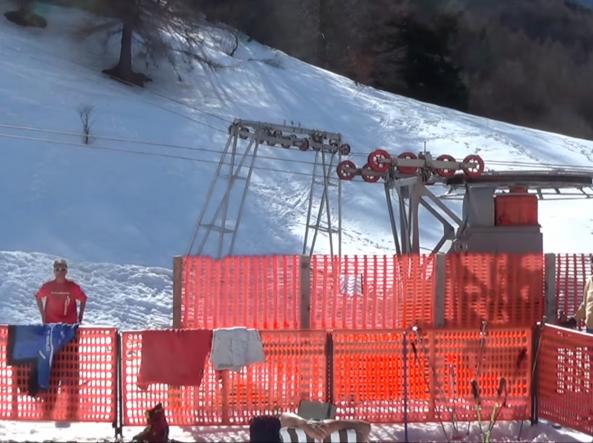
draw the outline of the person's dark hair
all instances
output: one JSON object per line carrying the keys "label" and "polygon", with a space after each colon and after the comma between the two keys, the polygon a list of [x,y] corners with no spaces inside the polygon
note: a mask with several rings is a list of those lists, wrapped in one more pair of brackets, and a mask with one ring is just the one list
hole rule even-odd
{"label": "person's dark hair", "polygon": [[281,443],[280,432],[281,424],[279,418],[274,416],[258,416],[251,419],[249,428],[250,436],[250,443],[263,443],[267,442],[272,443]]}

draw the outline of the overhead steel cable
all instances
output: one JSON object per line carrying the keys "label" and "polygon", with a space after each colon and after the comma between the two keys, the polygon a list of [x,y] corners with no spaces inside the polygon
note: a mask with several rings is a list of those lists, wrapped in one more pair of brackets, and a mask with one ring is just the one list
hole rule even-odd
{"label": "overhead steel cable", "polygon": [[[208,123],[182,113],[176,110],[171,109],[150,101],[145,98],[147,97],[140,97],[145,101],[150,104],[166,111],[180,116],[184,118],[219,132],[226,133],[226,130],[212,125]],[[58,56],[54,54],[46,54],[56,59],[61,60],[82,68],[95,74],[99,73],[90,67],[63,57]],[[195,111],[214,117],[218,118],[229,124],[233,121],[227,120],[220,116],[186,105],[186,106]],[[165,98],[179,104],[182,104],[173,99],[162,94],[157,93],[144,87],[143,91],[154,95],[161,98]],[[138,88],[138,85],[132,83],[121,79],[117,79],[120,83],[137,88]],[[29,55],[29,58],[45,63],[47,61],[37,57]],[[10,47],[7,49],[16,50]]]}
{"label": "overhead steel cable", "polygon": [[[40,138],[34,137],[0,133],[0,138],[6,138],[27,141],[32,141],[66,147],[77,148],[83,150],[100,150],[137,155],[157,157],[195,162],[213,164],[218,164],[219,160],[210,160],[163,153],[143,151],[92,145],[85,145],[77,143]],[[314,176],[309,173],[257,166],[254,166],[254,169],[269,172],[275,172],[310,177]],[[316,178],[323,179],[323,175],[315,175]],[[223,165],[229,165],[231,164],[223,161]]]}
{"label": "overhead steel cable", "polygon": [[[484,159],[487,164],[498,165],[545,167],[550,168],[570,168],[588,171],[593,170],[593,166],[590,167],[570,164],[558,164],[539,162],[533,162],[494,160]],[[215,118],[228,124],[232,123],[232,119],[227,119],[223,116],[194,107],[181,100],[173,98],[149,88],[142,89],[142,91],[160,98],[165,99],[207,116]],[[147,102],[150,104],[199,124],[201,124],[214,130],[226,134],[226,130],[219,128],[175,110],[170,109],[153,102]],[[44,54],[56,59],[64,61],[96,74],[98,72],[86,65],[58,55],[56,54],[46,53]],[[369,154],[359,153],[351,153],[350,155],[354,157],[365,157]],[[138,86],[124,80],[118,80],[122,83],[131,86]],[[46,63],[46,61],[40,58],[29,55],[30,58]],[[16,49],[9,47],[7,48],[16,52]]]}
{"label": "overhead steel cable", "polygon": [[[127,143],[131,143],[149,146],[162,147],[174,149],[221,154],[223,151],[211,148],[207,148],[202,146],[192,146],[135,139],[98,135],[94,134],[90,137],[99,140]],[[559,164],[521,161],[485,160],[487,164],[545,167],[553,169],[569,168],[578,170],[587,171],[593,170],[593,166],[588,166],[557,163]],[[80,137],[84,134],[80,132],[41,128],[29,126],[0,123],[0,128],[20,130],[67,136],[72,137]],[[302,160],[285,159],[273,156],[258,156],[258,158],[310,165],[314,165],[314,162]],[[260,147],[268,147],[263,143]],[[361,154],[350,154],[357,156],[363,155]]]}
{"label": "overhead steel cable", "polygon": [[[199,146],[190,146],[134,139],[121,138],[91,134],[90,137],[99,140],[110,141],[124,143],[130,143],[149,146],[169,148],[173,149],[200,152],[209,152],[217,154],[223,154],[221,150]],[[60,135],[71,137],[80,137],[84,135],[80,132],[76,132],[48,129],[39,128],[28,126],[12,125],[0,123],[0,128],[9,129],[13,129],[26,132],[37,132],[49,134]],[[257,159],[263,159],[310,165],[312,166],[316,163],[309,161],[288,159],[272,156],[258,155]],[[260,147],[269,147],[264,144],[260,144]],[[92,147],[92,145],[83,145],[85,146]]]}

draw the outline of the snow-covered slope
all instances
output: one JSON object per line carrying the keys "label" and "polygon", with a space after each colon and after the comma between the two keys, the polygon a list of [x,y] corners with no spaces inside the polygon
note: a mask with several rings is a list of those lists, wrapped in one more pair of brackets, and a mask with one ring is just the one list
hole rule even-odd
{"label": "snow-covered slope", "polygon": [[[80,284],[89,297],[87,305],[84,323],[99,326],[114,326],[122,329],[161,328],[171,327],[172,321],[172,286],[171,271],[163,268],[99,263],[80,262],[71,264],[68,276]],[[39,314],[34,299],[35,292],[43,282],[53,278],[52,263],[56,257],[38,253],[10,252],[0,252],[0,324],[28,324],[40,322]]]}
{"label": "snow-covered slope", "polygon": [[[395,153],[422,150],[425,145],[434,154],[448,153],[460,158],[469,153],[479,153],[493,169],[506,169],[514,162],[591,165],[593,142],[518,127],[426,104],[356,84],[350,80],[306,64],[254,42],[242,40],[233,58],[223,52],[232,42],[222,30],[206,36],[205,53],[220,66],[215,69],[204,65],[180,66],[181,83],[167,62],[145,68],[138,57],[138,69],[145,70],[155,80],[144,89],[126,87],[99,74],[101,69],[113,65],[118,54],[116,38],[103,47],[104,35],[96,34],[81,39],[78,24],[96,19],[79,12],[45,5],[49,26],[44,30],[23,29],[0,19],[0,190],[0,205],[6,209],[0,219],[0,250],[41,251],[77,260],[169,266],[172,256],[185,253],[214,170],[214,164],[186,160],[125,153],[117,150],[133,150],[217,162],[218,154],[203,149],[222,150],[226,141],[228,124],[235,118],[287,123],[339,132],[353,146],[355,163],[362,165],[366,154],[379,145]],[[256,170],[236,246],[236,253],[298,253],[301,247],[310,179],[302,175]],[[351,182],[344,185],[344,249],[346,253],[392,252],[382,186]],[[586,250],[591,247],[589,203],[577,202],[541,204],[546,249],[559,251]],[[277,148],[264,148],[260,155],[282,157],[289,162],[259,158],[257,166],[311,174],[312,166],[295,161],[313,162],[313,152],[282,152]],[[88,104],[94,107],[92,132],[96,137],[90,146],[81,146],[79,108]],[[564,229],[566,214],[580,215],[568,234]],[[429,241],[436,234],[428,224],[423,231]],[[146,143],[188,146],[198,151]],[[27,126],[45,131],[23,130]],[[145,142],[116,141],[112,138]]]}
{"label": "snow-covered slope", "polygon": [[[79,12],[43,5],[49,25],[46,30],[21,29],[0,18],[0,204],[4,209],[0,218],[0,251],[0,293],[0,323],[22,324],[39,322],[32,296],[41,283],[51,277],[51,263],[57,255],[70,260],[70,274],[90,295],[84,323],[130,329],[168,327],[171,323],[171,257],[185,252],[208,186],[218,154],[203,149],[223,150],[229,122],[235,118],[291,123],[338,132],[354,147],[354,160],[360,165],[369,151],[380,145],[394,152],[427,148],[434,153],[449,153],[459,157],[476,152],[484,157],[489,167],[503,169],[515,162],[591,165],[593,143],[504,124],[417,102],[356,84],[347,79],[310,66],[254,42],[242,41],[234,58],[224,54],[229,37],[219,31],[207,37],[206,53],[220,66],[216,69],[195,65],[191,71],[181,68],[182,83],[166,63],[147,72],[155,80],[144,89],[130,88],[107,79],[99,71],[114,64],[118,50],[113,40],[103,50],[101,34],[81,39],[77,23],[98,20]],[[309,177],[269,171],[257,169],[237,245],[237,253],[298,253],[301,248]],[[344,185],[344,249],[346,253],[392,252],[381,186],[352,182]],[[547,250],[591,250],[589,204],[579,201],[541,205]],[[109,424],[73,424],[70,429],[55,428],[53,423],[0,423],[0,438],[21,441],[61,440],[92,441],[108,439],[114,434]],[[310,174],[311,166],[296,161],[313,161],[313,154],[267,148],[261,154],[290,160],[258,159],[258,166]],[[230,441],[245,438],[245,429],[173,428],[171,436],[184,441]],[[523,430],[523,438],[534,441],[582,441],[586,436],[541,425]],[[94,105],[93,144],[80,146],[79,106]],[[442,440],[438,424],[412,426],[412,440]],[[372,438],[384,440],[402,440],[402,426],[377,426]],[[511,441],[518,435],[519,423],[500,424],[494,431],[497,441]],[[178,158],[149,156],[145,153],[200,159],[192,162]],[[130,438],[138,429],[125,428],[125,437]],[[566,217],[574,216],[569,233],[566,227]],[[133,149],[143,154],[120,152]],[[181,145],[199,150],[178,149]],[[1,2],[0,13],[8,7]],[[430,238],[430,225],[424,232]]]}

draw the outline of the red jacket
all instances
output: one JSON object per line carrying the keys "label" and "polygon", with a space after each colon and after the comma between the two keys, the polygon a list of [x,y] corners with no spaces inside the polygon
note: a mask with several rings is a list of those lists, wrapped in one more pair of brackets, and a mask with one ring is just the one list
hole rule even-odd
{"label": "red jacket", "polygon": [[82,302],[86,302],[87,296],[77,284],[70,280],[60,283],[53,280],[43,284],[36,295],[36,299],[41,300],[44,306],[44,323],[64,323],[71,324],[78,323],[78,317],[76,301]]}

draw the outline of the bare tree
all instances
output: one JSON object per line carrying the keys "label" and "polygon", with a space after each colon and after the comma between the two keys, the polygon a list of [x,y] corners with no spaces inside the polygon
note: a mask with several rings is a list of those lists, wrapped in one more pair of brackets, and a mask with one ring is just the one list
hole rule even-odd
{"label": "bare tree", "polygon": [[83,134],[83,140],[84,144],[90,144],[90,132],[92,124],[92,114],[95,108],[91,105],[83,105],[78,108],[78,113],[82,124]]}
{"label": "bare tree", "polygon": [[[192,48],[200,43],[195,31],[199,17],[198,12],[190,0],[98,0],[104,13],[117,19],[121,28],[121,42],[119,59],[117,65],[103,71],[107,74],[119,80],[136,85],[143,86],[146,81],[150,81],[149,77],[142,73],[133,71],[133,44],[139,44],[148,58],[154,60],[160,56],[166,56],[173,49],[170,40],[176,38],[179,44]],[[169,60],[173,62],[175,57],[168,56]],[[168,36],[169,40],[163,37]]]}

